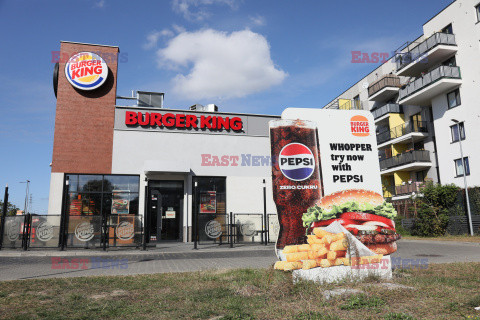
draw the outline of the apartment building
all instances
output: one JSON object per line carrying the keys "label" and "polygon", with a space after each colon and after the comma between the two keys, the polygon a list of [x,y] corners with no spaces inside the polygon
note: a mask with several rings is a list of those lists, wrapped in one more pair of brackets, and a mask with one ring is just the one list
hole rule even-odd
{"label": "apartment building", "polygon": [[[480,150],[477,140],[480,136],[480,0],[456,0],[423,25],[423,35],[396,50],[392,57],[330,102],[324,108],[355,109],[369,110],[373,113],[375,121],[384,196],[391,199],[399,212],[406,214],[412,194],[418,192],[421,185],[428,180],[445,184],[453,183],[463,188],[463,175],[466,174],[469,186],[480,185]],[[460,155],[459,139],[463,147],[464,162]]]}

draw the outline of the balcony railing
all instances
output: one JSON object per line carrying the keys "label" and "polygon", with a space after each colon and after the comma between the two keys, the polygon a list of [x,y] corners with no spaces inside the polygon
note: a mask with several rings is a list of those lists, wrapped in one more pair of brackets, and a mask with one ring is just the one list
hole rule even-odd
{"label": "balcony railing", "polygon": [[438,45],[456,45],[455,35],[446,33],[436,33],[412,49],[407,52],[403,52],[399,53],[395,56],[396,66],[396,70],[398,71],[405,67],[413,61],[420,59],[427,52]]}
{"label": "balcony railing", "polygon": [[406,183],[403,185],[396,185],[395,188],[395,195],[400,196],[398,195],[403,195],[410,194],[414,192],[418,193],[420,191],[424,184],[424,182],[412,182],[410,183]]}
{"label": "balcony railing", "polygon": [[387,104],[383,106],[382,107],[375,110],[371,111],[374,117],[374,119],[377,119],[389,113],[403,113],[403,108],[401,105],[397,104]]}
{"label": "balcony railing", "polygon": [[404,124],[397,126],[393,128],[389,131],[387,131],[377,134],[377,143],[380,144],[388,141],[405,135],[413,132],[426,133],[428,132],[427,123],[426,121],[411,121]]}
{"label": "balcony railing", "polygon": [[347,100],[342,104],[338,106],[338,109],[343,110],[363,110],[363,105],[361,101],[357,100]]}
{"label": "balcony railing", "polygon": [[412,194],[413,192],[418,193],[419,193],[424,184],[424,182],[411,182],[409,183],[405,183],[404,185],[386,186],[382,186],[384,198],[391,198],[395,196],[399,196],[403,195]]}
{"label": "balcony railing", "polygon": [[444,66],[440,66],[412,82],[402,89],[400,89],[399,96],[399,100],[411,95],[439,80],[443,78],[461,79],[460,67]]}
{"label": "balcony railing", "polygon": [[430,155],[429,151],[423,150],[413,150],[413,151],[402,153],[392,157],[384,159],[380,161],[380,170],[386,170],[395,167],[416,162],[430,162]]}
{"label": "balcony railing", "polygon": [[369,97],[373,96],[374,94],[387,87],[395,87],[399,88],[401,86],[400,82],[400,78],[394,75],[387,75],[382,78],[370,86],[368,88],[368,93]]}

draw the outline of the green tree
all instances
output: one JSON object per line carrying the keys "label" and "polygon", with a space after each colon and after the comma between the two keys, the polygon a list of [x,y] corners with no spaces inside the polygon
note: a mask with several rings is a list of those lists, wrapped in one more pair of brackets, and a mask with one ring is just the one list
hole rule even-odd
{"label": "green tree", "polygon": [[453,208],[456,204],[457,196],[459,189],[458,187],[452,184],[448,185],[442,185],[429,182],[419,191],[424,196],[417,197],[415,200],[417,208],[417,216],[412,231],[412,235],[425,236],[443,236],[446,232],[447,227],[449,220],[449,209]]}
{"label": "green tree", "polygon": [[[8,201],[7,208],[7,216],[12,216],[16,215],[17,210],[19,210],[19,208],[9,202]],[[3,201],[0,200],[0,213],[4,214],[3,213]]]}

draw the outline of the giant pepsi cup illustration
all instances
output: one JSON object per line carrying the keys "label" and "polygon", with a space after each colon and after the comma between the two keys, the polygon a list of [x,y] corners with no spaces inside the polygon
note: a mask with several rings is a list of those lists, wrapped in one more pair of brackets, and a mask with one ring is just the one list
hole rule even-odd
{"label": "giant pepsi cup illustration", "polygon": [[273,196],[276,204],[280,228],[276,246],[278,250],[282,249],[287,245],[305,243],[305,229],[302,224],[302,215],[321,198],[321,184],[319,170],[319,154],[317,140],[316,125],[312,122],[300,120],[275,120],[269,122],[272,160],[272,176]]}

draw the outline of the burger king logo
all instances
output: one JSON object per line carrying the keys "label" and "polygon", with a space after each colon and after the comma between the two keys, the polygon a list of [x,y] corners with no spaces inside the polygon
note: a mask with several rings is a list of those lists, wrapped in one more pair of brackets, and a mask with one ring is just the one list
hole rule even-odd
{"label": "burger king logo", "polygon": [[369,123],[367,118],[363,116],[359,115],[355,115],[357,116],[353,116],[350,120],[351,126],[351,133],[355,136],[361,137],[368,136],[369,136]]}
{"label": "burger king logo", "polygon": [[132,239],[134,236],[134,225],[131,223],[127,221],[123,221],[118,224],[116,228],[116,234],[118,239],[126,241]]}
{"label": "burger king logo", "polygon": [[315,166],[315,160],[312,152],[309,148],[302,144],[298,143],[291,143],[282,148],[279,157],[279,167],[284,176],[289,179],[295,181],[302,181],[307,179],[313,174]]}
{"label": "burger king logo", "polygon": [[71,85],[78,89],[85,90],[93,90],[104,84],[108,74],[108,67],[105,61],[97,54],[89,52],[81,52],[72,56],[67,62],[65,66],[65,74],[67,79]]}

